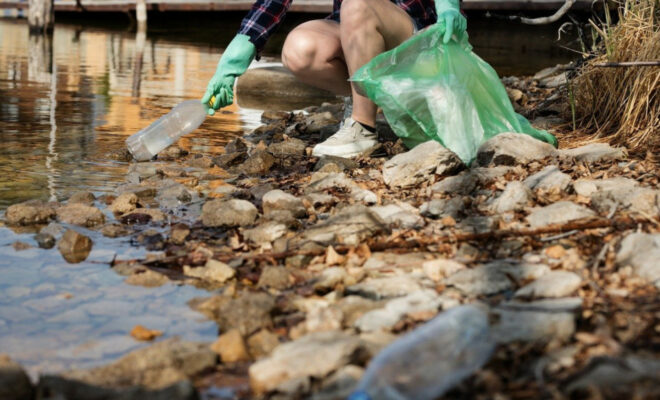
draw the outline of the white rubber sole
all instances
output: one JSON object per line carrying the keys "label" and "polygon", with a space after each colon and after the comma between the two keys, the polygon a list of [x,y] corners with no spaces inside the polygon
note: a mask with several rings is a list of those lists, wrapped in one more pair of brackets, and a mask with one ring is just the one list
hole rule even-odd
{"label": "white rubber sole", "polygon": [[368,140],[341,145],[326,146],[322,143],[318,144],[313,148],[312,155],[316,157],[329,156],[333,156],[347,158],[353,158],[358,156],[366,150],[376,145],[378,142],[375,140]]}

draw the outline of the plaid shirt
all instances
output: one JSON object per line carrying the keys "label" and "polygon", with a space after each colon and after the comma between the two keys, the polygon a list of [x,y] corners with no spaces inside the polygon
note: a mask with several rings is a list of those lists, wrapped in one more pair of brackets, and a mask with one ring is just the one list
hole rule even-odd
{"label": "plaid shirt", "polygon": [[[247,35],[260,53],[269,37],[277,27],[284,17],[293,0],[256,0],[256,1],[247,15],[242,21],[240,29],[238,33]],[[409,14],[419,28],[425,27],[436,22],[435,6],[433,0],[390,0]],[[340,11],[342,0],[333,0],[333,12],[326,18],[339,21]]]}

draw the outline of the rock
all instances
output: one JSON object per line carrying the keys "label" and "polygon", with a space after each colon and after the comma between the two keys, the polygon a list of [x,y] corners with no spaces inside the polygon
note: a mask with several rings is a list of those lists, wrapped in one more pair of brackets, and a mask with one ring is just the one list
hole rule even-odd
{"label": "rock", "polygon": [[105,217],[99,209],[95,207],[77,203],[73,203],[58,208],[57,213],[57,217],[60,222],[76,225],[87,227],[92,227],[103,224],[105,221]]}
{"label": "rock", "polygon": [[189,190],[183,185],[179,183],[175,183],[159,189],[155,199],[162,208],[175,208],[191,201],[193,197]]}
{"label": "rock", "polygon": [[637,275],[652,283],[660,289],[660,263],[657,261],[660,260],[660,234],[633,233],[625,237],[616,256],[616,262],[619,267],[631,266]]}
{"label": "rock", "polygon": [[526,164],[535,160],[541,160],[547,157],[554,157],[558,155],[557,151],[552,145],[533,138],[529,135],[516,133],[501,133],[482,144],[479,148],[476,161],[479,166]]}
{"label": "rock", "polygon": [[235,167],[234,168],[236,172],[241,173],[248,175],[262,175],[267,173],[272,168],[275,163],[275,158],[271,154],[266,151],[256,151],[251,155],[241,164]]}
{"label": "rock", "polygon": [[615,209],[627,211],[633,213],[639,213],[643,215],[657,215],[660,211],[660,191],[651,188],[643,187],[632,187],[617,187],[609,190],[595,192],[591,197],[591,204],[597,211],[604,214],[610,212]]}
{"label": "rock", "polygon": [[553,311],[551,312],[514,310],[498,307],[492,310],[496,323],[491,327],[492,337],[499,343],[508,343],[516,341],[539,341],[546,342],[552,340],[566,341],[572,336],[576,329],[575,316],[572,312]]}
{"label": "rock", "polygon": [[228,143],[225,147],[225,154],[239,153],[243,153],[247,152],[251,145],[248,141],[241,137],[238,137]]}
{"label": "rock", "polygon": [[271,288],[279,290],[284,290],[291,286],[292,282],[292,277],[286,268],[282,267],[273,266],[265,267],[260,276],[257,286],[263,288]]}
{"label": "rock", "polygon": [[314,113],[307,116],[305,120],[306,130],[307,134],[321,134],[322,136],[329,135],[335,133],[338,129],[340,121],[333,116],[330,112],[324,112],[320,113]]}
{"label": "rock", "polygon": [[152,163],[134,163],[130,165],[127,173],[130,175],[136,175],[138,178],[138,182],[142,181],[155,176],[158,174],[158,168]]}
{"label": "rock", "polygon": [[318,291],[332,290],[338,285],[343,283],[347,280],[349,276],[345,268],[341,267],[328,267],[321,271],[321,273],[314,284],[314,289]]}
{"label": "rock", "polygon": [[218,199],[207,201],[202,208],[202,222],[204,226],[212,227],[227,226],[244,226],[253,224],[257,217],[258,211],[254,205],[248,201],[239,199],[223,200]]}
{"label": "rock", "polygon": [[423,289],[399,298],[388,301],[384,308],[372,310],[364,314],[355,322],[354,326],[362,332],[368,332],[380,330],[389,330],[403,318],[407,314],[418,312],[429,312],[435,315],[439,308],[449,308],[459,304],[457,300],[453,299],[443,298],[437,294],[434,290],[428,289]]}
{"label": "rock", "polygon": [[359,205],[347,207],[334,216],[307,229],[301,234],[293,239],[293,243],[315,242],[324,245],[339,243],[350,245],[356,245],[366,238],[388,231],[387,225],[378,215],[366,207]]}
{"label": "rock", "polygon": [[49,249],[54,247],[56,242],[56,240],[54,236],[50,234],[46,233],[40,233],[34,236],[34,238],[40,248]]}
{"label": "rock", "polygon": [[223,329],[238,329],[242,335],[247,336],[260,329],[272,326],[271,313],[275,307],[275,299],[266,293],[253,293],[247,292],[242,294],[237,298],[224,301],[218,307],[214,317]]}
{"label": "rock", "polygon": [[244,238],[249,241],[258,245],[261,245],[272,242],[285,235],[288,231],[287,227],[283,223],[272,221],[261,224],[254,228],[246,230],[243,233]]}
{"label": "rock", "polygon": [[432,181],[433,174],[442,175],[451,174],[463,167],[462,161],[452,152],[444,147],[439,143],[435,141],[428,141],[417,146],[408,152],[397,155],[383,164],[383,178],[386,184],[391,187],[405,187],[414,186],[426,181]]}
{"label": "rock", "polygon": [[65,260],[70,263],[77,263],[85,260],[91,251],[92,245],[92,240],[88,237],[79,233],[69,228],[64,234],[58,244],[58,249]]}
{"label": "rock", "polygon": [[660,379],[660,362],[657,357],[629,354],[617,355],[597,357],[593,357],[588,365],[568,381],[565,390],[569,395],[579,390],[578,394],[598,392],[605,398],[630,398],[636,393],[640,393],[641,398],[658,398],[660,394],[660,387],[658,383]]}
{"label": "rock", "polygon": [[116,190],[116,194],[120,195],[124,193],[132,193],[136,195],[139,199],[143,200],[147,200],[151,199],[156,196],[157,192],[157,188],[152,184],[134,184],[130,184],[120,185]]}
{"label": "rock", "polygon": [[621,148],[614,148],[606,143],[592,143],[587,145],[576,148],[560,150],[560,155],[571,157],[578,161],[582,161],[592,163],[603,161],[626,159],[627,155],[625,149]]}
{"label": "rock", "polygon": [[219,167],[225,169],[235,166],[243,162],[247,159],[247,152],[228,152],[228,153],[213,158],[214,164]]}
{"label": "rock", "polygon": [[214,281],[214,282],[223,283],[234,277],[236,273],[236,271],[225,263],[215,260],[209,259],[203,267],[192,267],[185,265],[183,268],[183,273],[187,276],[195,277],[200,279]]}
{"label": "rock", "polygon": [[561,298],[542,299],[529,302],[517,300],[503,301],[498,306],[499,308],[504,309],[522,311],[531,311],[552,313],[555,312],[568,312],[575,313],[582,309],[581,308],[583,302],[581,297],[567,297]]}
{"label": "rock", "polygon": [[421,290],[420,284],[414,279],[407,275],[394,276],[379,278],[370,278],[358,284],[350,286],[346,288],[346,294],[352,294],[376,300],[381,299],[399,297]]}
{"label": "rock", "polygon": [[256,362],[249,367],[250,386],[257,395],[276,390],[281,386],[286,385],[292,381],[324,378],[334,371],[346,365],[356,361],[360,361],[362,347],[360,339],[342,332],[317,332],[309,334],[291,342],[282,344],[275,349],[270,357]]}
{"label": "rock", "polygon": [[60,224],[56,222],[50,222],[48,225],[40,230],[40,233],[48,234],[54,236],[52,237],[58,238],[63,234],[66,229]]}
{"label": "rock", "polygon": [[453,286],[465,293],[472,296],[485,295],[490,295],[513,289],[513,284],[509,276],[518,281],[523,281],[533,279],[537,279],[549,272],[549,268],[542,264],[511,263],[506,261],[496,261],[494,262],[469,269],[462,269],[455,273],[445,280],[445,284],[449,286]]}
{"label": "rock", "polygon": [[9,206],[6,210],[5,215],[8,225],[22,225],[45,224],[52,220],[56,215],[55,205],[51,203],[47,203],[36,200],[31,200],[25,202]]}
{"label": "rock", "polygon": [[519,211],[524,209],[533,198],[533,195],[528,186],[519,181],[512,181],[507,184],[505,189],[499,197],[494,200],[490,207],[491,210],[496,213],[505,213],[511,211]]}
{"label": "rock", "polygon": [[114,214],[121,215],[132,211],[137,208],[138,198],[136,194],[127,192],[120,195],[112,202],[109,208]]}
{"label": "rock", "polygon": [[423,204],[420,208],[421,215],[431,218],[442,218],[448,216],[450,216],[455,219],[459,219],[464,209],[463,199],[458,196],[450,199],[435,199]]}
{"label": "rock", "polygon": [[639,184],[637,181],[629,178],[619,177],[613,177],[615,178],[603,179],[578,179],[573,184],[573,188],[578,195],[585,197],[590,197],[595,193],[602,191],[609,191],[617,189],[620,190],[627,190],[638,186]]}
{"label": "rock", "polygon": [[165,149],[158,154],[158,160],[170,161],[182,158],[188,154],[188,151],[185,150],[176,145],[170,145]]}
{"label": "rock", "polygon": [[303,218],[307,213],[307,211],[303,204],[302,200],[290,194],[278,189],[270,191],[263,196],[262,201],[262,206],[265,217],[273,211],[280,210],[290,211],[296,218]]}
{"label": "rock", "polygon": [[466,195],[471,193],[476,189],[479,182],[478,177],[470,170],[464,172],[459,175],[455,176],[446,177],[433,185],[430,189],[436,193],[447,193],[453,195],[461,194],[462,195]]}
{"label": "rock", "polygon": [[531,213],[527,216],[527,220],[532,228],[538,228],[555,224],[561,225],[572,221],[595,217],[596,215],[593,211],[585,207],[569,201],[562,201],[543,207],[539,207],[533,208]]}
{"label": "rock", "polygon": [[197,168],[207,169],[212,167],[214,164],[214,162],[210,157],[199,154],[195,154],[190,158],[187,163],[190,167]]}
{"label": "rock", "polygon": [[29,400],[33,398],[33,389],[29,378],[21,366],[17,363],[11,360],[9,356],[4,354],[0,354],[0,399],[7,400]]}
{"label": "rock", "polygon": [[339,188],[350,191],[358,185],[354,182],[343,173],[316,173],[312,175],[312,180],[305,190],[306,193],[313,193],[331,189],[335,190]]}
{"label": "rock", "polygon": [[250,354],[256,359],[260,359],[270,355],[275,348],[280,344],[278,336],[266,329],[262,329],[248,338],[247,343]]}
{"label": "rock", "polygon": [[541,277],[537,280],[521,288],[515,293],[515,297],[520,298],[556,298],[568,296],[577,290],[581,284],[581,278],[575,273],[567,271],[551,271]]}
{"label": "rock", "polygon": [[224,363],[232,363],[251,360],[245,342],[240,332],[236,329],[232,329],[219,336],[219,338],[211,345],[211,349],[220,356],[221,361]]}
{"label": "rock", "polygon": [[452,275],[461,270],[465,269],[467,267],[465,265],[456,261],[447,259],[437,259],[435,260],[430,260],[423,263],[422,267],[424,272],[427,277],[436,282],[437,282]]}
{"label": "rock", "polygon": [[216,363],[216,355],[206,344],[181,341],[177,337],[161,341],[147,347],[136,350],[107,365],[86,370],[75,370],[62,374],[64,378],[73,379],[92,385],[114,388],[140,385],[150,389],[161,389],[181,381],[189,380],[204,371],[213,368]]}
{"label": "rock", "polygon": [[331,195],[324,193],[311,193],[307,195],[306,194],[305,199],[308,200],[312,205],[312,206],[316,208],[324,206],[329,206],[337,202],[337,199]]}
{"label": "rock", "polygon": [[464,219],[457,225],[457,229],[463,232],[478,233],[482,233],[491,231],[496,230],[498,226],[499,220],[497,216],[493,217],[489,216],[472,215]]}
{"label": "rock", "polygon": [[313,308],[307,312],[305,323],[305,328],[306,332],[336,331],[342,329],[343,313],[340,308],[335,305],[331,305],[329,306]]}
{"label": "rock", "polygon": [[164,213],[160,209],[152,208],[138,208],[133,211],[126,214],[121,217],[120,221],[124,224],[145,224],[151,222],[161,222],[166,218]]}
{"label": "rock", "polygon": [[359,168],[359,164],[356,160],[341,157],[331,156],[322,156],[319,160],[314,166],[314,170],[317,171],[323,170],[327,165],[332,165],[336,166],[340,170],[336,172],[339,172],[349,170],[353,170]]}
{"label": "rock", "polygon": [[346,365],[335,372],[325,379],[324,380],[318,392],[313,394],[311,397],[312,400],[340,400],[347,399],[356,387],[364,372],[363,368],[353,365]]}
{"label": "rock", "polygon": [[103,387],[91,385],[75,380],[66,379],[58,376],[41,375],[37,387],[37,399],[56,399],[97,400],[101,399],[108,400],[140,400],[144,399],[157,400],[197,400],[199,396],[193,384],[189,381],[181,381],[161,389],[149,389],[135,386],[122,388],[114,387]]}
{"label": "rock", "polygon": [[539,80],[539,86],[547,88],[556,88],[561,86],[566,85],[568,80],[566,72],[564,72],[559,74],[547,77]]}
{"label": "rock", "polygon": [[267,152],[277,158],[283,159],[290,159],[301,158],[305,156],[306,143],[300,139],[294,138],[290,138],[280,142],[270,144],[267,149]]}
{"label": "rock", "polygon": [[351,190],[350,195],[351,199],[355,200],[357,202],[361,202],[370,205],[376,204],[378,201],[378,196],[370,190],[359,188],[361,187],[356,187]]}
{"label": "rock", "polygon": [[70,204],[77,203],[87,205],[89,206],[94,205],[93,204],[96,199],[94,195],[90,192],[76,192],[69,198],[68,203]]}
{"label": "rock", "polygon": [[423,218],[418,213],[416,208],[406,203],[401,203],[397,204],[391,204],[383,206],[376,206],[369,208],[374,212],[386,223],[393,227],[405,229],[418,229],[424,227],[425,223]]}
{"label": "rock", "polygon": [[171,281],[169,279],[167,276],[152,270],[144,267],[137,269],[123,281],[126,282],[124,283],[135,286],[150,287],[159,287]]}
{"label": "rock", "polygon": [[554,164],[546,167],[542,170],[532,175],[525,180],[524,184],[531,189],[536,190],[543,190],[547,191],[554,190],[563,191],[571,184],[571,178],[568,174],[562,173]]}

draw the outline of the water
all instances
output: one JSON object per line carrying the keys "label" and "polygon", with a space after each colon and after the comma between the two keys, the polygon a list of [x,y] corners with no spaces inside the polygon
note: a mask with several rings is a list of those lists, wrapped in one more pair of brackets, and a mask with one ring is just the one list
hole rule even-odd
{"label": "water", "polygon": [[[198,15],[150,24],[149,36],[128,32],[124,23],[109,27],[74,24],[57,24],[52,44],[42,39],[29,38],[25,21],[0,18],[0,214],[11,204],[29,199],[64,200],[77,191],[88,190],[98,195],[113,192],[118,184],[123,183],[128,165],[109,156],[112,151],[122,148],[127,137],[145,127],[185,99],[200,99],[221,53],[220,45],[228,42],[237,26],[240,15],[232,14],[234,19],[222,36],[217,33],[218,22],[198,23]],[[127,334],[136,323],[164,331],[164,337],[179,335],[188,340],[214,340],[217,334],[217,326],[186,306],[188,299],[209,294],[191,287],[168,284],[158,288],[131,287],[107,266],[117,252],[123,259],[143,257],[143,250],[131,247],[127,239],[108,239],[93,231],[84,231],[94,240],[94,247],[86,262],[70,265],[54,250],[30,249],[17,252],[11,244],[20,241],[36,246],[32,233],[11,230],[0,223],[0,353],[7,353],[26,366],[32,375],[100,364],[110,361],[144,344],[135,341]],[[532,73],[541,68],[568,60],[571,56],[554,45],[555,28],[511,27],[510,23],[471,20],[470,31],[475,50],[502,74]],[[199,129],[179,141],[179,145],[190,151],[214,154],[228,141],[258,124],[260,112],[232,106],[205,121]],[[302,18],[294,13],[268,44],[262,63],[273,62],[286,34]]]}

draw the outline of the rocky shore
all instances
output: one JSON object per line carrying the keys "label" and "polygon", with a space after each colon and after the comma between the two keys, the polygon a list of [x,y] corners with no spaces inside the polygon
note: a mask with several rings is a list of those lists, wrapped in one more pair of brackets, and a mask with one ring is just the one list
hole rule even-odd
{"label": "rocky shore", "polygon": [[[170,338],[129,354],[107,366],[43,377],[33,386],[18,364],[0,355],[0,398],[51,399],[195,399],[201,391],[209,398],[292,398],[343,399],[352,390],[372,356],[399,336],[457,304],[476,303],[488,310],[497,351],[483,369],[451,391],[446,398],[657,398],[660,394],[660,217],[659,169],[656,163],[599,142],[571,148],[558,132],[561,150],[521,134],[503,133],[481,145],[475,162],[469,167],[437,142],[427,142],[409,151],[389,132],[383,120],[378,129],[384,141],[355,160],[311,157],[311,146],[336,130],[343,111],[340,104],[326,104],[299,112],[264,112],[262,126],[225,146],[225,153],[210,157],[171,146],[151,162],[132,164],[125,183],[114,194],[96,198],[90,193],[78,193],[63,204],[32,201],[10,206],[4,215],[8,226],[37,226],[35,239],[40,247],[57,249],[69,263],[84,260],[94,243],[74,227],[95,228],[108,237],[127,237],[152,252],[143,260],[116,259],[110,266],[130,284],[154,287],[173,281],[209,289],[209,297],[192,300],[189,305],[218,323],[219,337],[215,343],[192,343]],[[518,111],[540,115],[532,122],[540,128],[555,128],[560,119],[551,97],[557,75],[548,74],[533,80],[504,79]],[[154,339],[159,335],[145,327],[133,334],[138,339]]]}

